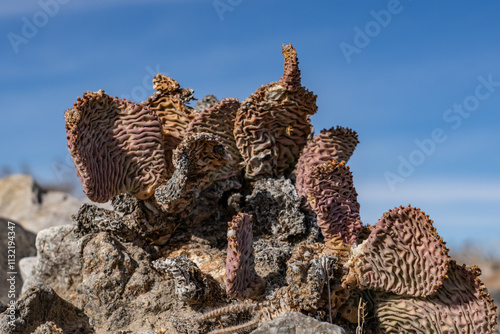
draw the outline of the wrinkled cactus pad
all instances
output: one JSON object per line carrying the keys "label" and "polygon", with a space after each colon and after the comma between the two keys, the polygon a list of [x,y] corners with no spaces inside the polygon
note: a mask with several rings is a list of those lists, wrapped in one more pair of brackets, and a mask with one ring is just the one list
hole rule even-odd
{"label": "wrinkled cactus pad", "polygon": [[372,230],[367,240],[354,249],[349,268],[351,277],[356,281],[359,288],[390,292],[400,295],[416,297],[422,297],[432,295],[442,284],[448,269],[449,258],[446,246],[434,227],[432,220],[419,209],[408,206],[401,207],[386,212]]}
{"label": "wrinkled cactus pad", "polygon": [[260,295],[264,290],[266,286],[265,280],[257,276],[255,270],[253,245],[252,222],[252,216],[242,213],[234,216],[232,221],[228,223],[228,231],[227,236],[228,242],[226,268],[226,292],[233,297],[241,300],[254,297]]}
{"label": "wrinkled cactus pad", "polygon": [[184,211],[183,215],[187,213],[185,209],[191,205],[198,197],[202,191],[212,184],[215,180],[213,175],[226,164],[229,159],[221,140],[217,136],[210,134],[201,132],[201,133],[188,134],[173,153],[173,165],[175,169],[173,174],[166,184],[159,186],[155,191],[155,199],[164,211],[170,215],[179,214]]}
{"label": "wrinkled cactus pad", "polygon": [[385,333],[445,333],[449,334],[454,333],[458,334],[465,333],[473,334],[492,333],[496,324],[496,307],[479,278],[480,271],[477,267],[469,268],[457,265],[454,261],[451,261],[449,270],[441,288],[434,295],[424,298],[403,298],[395,295],[379,293],[376,299],[376,314],[380,324],[380,329]]}
{"label": "wrinkled cactus pad", "polygon": [[196,133],[203,132],[213,134],[219,137],[231,159],[212,177],[217,180],[223,180],[235,175],[240,171],[243,166],[241,165],[242,159],[241,155],[237,147],[233,133],[235,116],[236,112],[240,105],[238,99],[232,98],[226,98],[208,108],[195,114],[193,119],[186,129],[186,133]]}
{"label": "wrinkled cactus pad", "polygon": [[65,116],[69,151],[77,169],[84,191],[91,200],[97,202],[107,202],[111,197],[127,192],[141,199],[147,199],[153,194],[155,189],[165,178],[165,164],[163,140],[160,121],[154,112],[142,105],[108,96],[103,90],[96,92],[88,92],[78,99],[72,108],[66,111]]}
{"label": "wrinkled cactus pad", "polygon": [[317,110],[316,101],[316,95],[301,86],[296,52],[292,45],[282,47],[285,58],[284,73],[280,81],[263,86],[242,102],[237,114],[234,133],[237,145],[245,162],[245,176],[252,180],[271,177],[287,176],[294,168],[311,132],[311,128],[309,116],[314,114]]}
{"label": "wrinkled cactus pad", "polygon": [[179,83],[175,80],[159,73],[153,80],[153,88],[157,90],[148,100],[143,103],[156,113],[161,122],[164,138],[165,157],[167,166],[167,177],[170,177],[173,172],[172,159],[172,152],[182,140],[186,129],[193,117],[193,109],[185,104],[193,99],[191,89],[180,88]]}
{"label": "wrinkled cactus pad", "polygon": [[302,153],[297,164],[296,173],[296,187],[299,195],[306,196],[305,185],[308,181],[310,172],[313,167],[327,162],[331,160],[343,161],[347,162],[354,151],[359,142],[357,133],[350,129],[338,126],[328,130],[324,129],[307,144]]}
{"label": "wrinkled cactus pad", "polygon": [[335,160],[313,167],[305,185],[305,190],[310,204],[317,217],[317,222],[326,241],[338,238],[348,244],[355,244],[358,234],[362,227],[362,225],[359,214],[359,204],[357,201],[357,193],[353,185],[352,175],[345,161],[339,162]]}

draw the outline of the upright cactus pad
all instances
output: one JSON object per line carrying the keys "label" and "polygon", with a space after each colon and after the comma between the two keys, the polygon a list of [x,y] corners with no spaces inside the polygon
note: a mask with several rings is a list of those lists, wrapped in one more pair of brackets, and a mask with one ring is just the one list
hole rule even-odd
{"label": "upright cactus pad", "polygon": [[203,132],[213,134],[219,137],[225,148],[230,158],[230,160],[214,175],[214,179],[219,180],[224,180],[237,174],[241,169],[242,157],[237,147],[233,133],[235,116],[238,108],[240,104],[238,100],[234,98],[225,98],[214,105],[195,114],[193,119],[186,129],[186,133],[194,133]]}
{"label": "upright cactus pad", "polygon": [[240,212],[237,216],[234,216],[232,221],[228,223],[229,226],[227,235],[228,243],[226,266],[226,292],[232,297],[243,300],[249,298],[255,297],[261,294],[264,290],[266,286],[265,280],[257,276],[255,270],[253,245],[252,222],[252,216]]}
{"label": "upright cactus pad", "polygon": [[157,91],[143,103],[156,113],[160,119],[163,131],[164,138],[165,158],[167,166],[167,178],[172,175],[174,168],[172,164],[172,152],[182,140],[186,129],[193,117],[193,109],[185,104],[193,98],[191,89],[180,88],[179,83],[175,80],[159,73],[153,80],[153,86]]}
{"label": "upright cactus pad", "polygon": [[311,132],[311,128],[309,116],[317,112],[316,97],[313,93],[301,86],[296,52],[292,45],[282,47],[285,58],[284,73],[280,81],[263,86],[242,102],[237,114],[234,133],[237,145],[245,161],[245,176],[251,180],[273,177],[286,176],[293,170]]}
{"label": "upright cactus pad", "polygon": [[400,295],[416,297],[423,297],[431,295],[441,286],[447,272],[449,259],[448,250],[434,227],[433,223],[425,213],[411,206],[401,207],[386,212],[372,230],[368,238],[354,250],[349,268],[351,279],[356,280],[358,288],[390,292]]}
{"label": "upright cactus pad", "polygon": [[83,189],[86,194],[93,202],[107,202],[111,197],[127,192],[141,199],[147,199],[153,194],[155,189],[165,178],[166,171],[162,131],[160,122],[156,114],[147,107],[128,101],[108,96],[103,90],[96,92],[87,92],[65,113],[68,147],[82,183]]}
{"label": "upright cactus pad", "polygon": [[352,175],[348,167],[344,162],[331,161],[326,163],[313,167],[308,178],[304,188],[306,192],[310,204],[317,217],[317,222],[325,239],[325,242],[335,239],[339,239],[348,244],[354,245],[362,226],[359,214],[359,204],[357,201],[357,193],[353,185]]}
{"label": "upright cactus pad", "polygon": [[331,160],[343,161],[347,162],[353,153],[356,146],[359,142],[357,133],[350,129],[337,126],[328,130],[324,129],[307,144],[297,163],[296,174],[296,187],[300,196],[306,196],[305,185],[311,180],[308,180],[311,169],[316,166],[327,162]]}

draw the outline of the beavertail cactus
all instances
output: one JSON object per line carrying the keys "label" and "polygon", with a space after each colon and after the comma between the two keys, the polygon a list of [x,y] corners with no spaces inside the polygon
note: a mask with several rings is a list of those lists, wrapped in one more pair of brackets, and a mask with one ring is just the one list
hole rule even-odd
{"label": "beavertail cactus", "polygon": [[230,159],[213,177],[214,180],[223,180],[231,177],[237,174],[241,169],[242,157],[237,147],[233,133],[235,115],[240,104],[238,100],[234,98],[225,98],[214,105],[200,112],[195,114],[193,120],[186,129],[186,133],[193,133],[204,132],[216,135],[220,138],[230,158]]}
{"label": "beavertail cactus", "polygon": [[331,160],[343,161],[347,162],[354,151],[359,142],[357,133],[351,129],[338,126],[328,130],[324,129],[307,144],[297,163],[296,174],[296,187],[300,196],[307,196],[305,189],[305,184],[310,182],[309,177],[310,170],[315,166],[325,163]]}
{"label": "beavertail cactus", "polygon": [[188,134],[176,149],[173,154],[173,163],[175,171],[167,183],[157,188],[155,192],[155,199],[161,206],[165,213],[172,214],[178,214],[185,210],[199,196],[200,192],[210,186],[214,181],[213,175],[225,165],[229,159],[221,140],[215,135],[204,133],[197,133],[195,134]]}
{"label": "beavertail cactus", "polygon": [[228,242],[226,266],[226,292],[233,297],[242,300],[259,296],[264,290],[266,286],[266,281],[258,276],[255,271],[252,228],[252,216],[240,212],[237,216],[234,216],[232,221],[228,223],[229,226],[227,236]]}
{"label": "beavertail cactus", "polygon": [[484,334],[493,332],[496,324],[496,307],[479,278],[480,271],[477,267],[469,268],[457,265],[454,261],[451,261],[449,270],[441,288],[437,290],[436,294],[425,298],[402,298],[398,296],[389,294],[378,294],[376,301],[376,312],[380,328],[385,333],[455,333]]}
{"label": "beavertail cactus", "polygon": [[313,167],[310,173],[304,188],[306,192],[310,204],[317,217],[317,222],[325,239],[325,242],[341,240],[342,242],[353,245],[355,244],[362,225],[359,214],[359,204],[357,201],[357,193],[353,185],[352,175],[348,167],[345,162],[329,161],[329,162]]}
{"label": "beavertail cactus", "polygon": [[153,80],[153,88],[157,91],[143,103],[156,113],[160,119],[163,131],[164,139],[165,159],[167,166],[167,178],[172,175],[174,168],[172,164],[172,152],[182,140],[186,129],[193,116],[193,112],[192,108],[186,105],[193,98],[191,89],[180,88],[179,84],[176,80],[161,74],[157,74]]}
{"label": "beavertail cactus", "polygon": [[[186,104],[193,98],[191,89],[182,89],[177,81],[159,73],[152,82],[156,91],[147,101],[139,104],[111,97],[102,91],[85,93],[65,114],[68,146],[86,193],[93,201],[104,202],[112,198],[113,211],[85,204],[74,218],[84,265],[81,274],[87,294],[78,291],[75,300],[83,300],[83,310],[98,332],[125,332],[143,330],[142,325],[158,330],[175,327],[181,333],[226,333],[246,332],[289,311],[301,312],[320,320],[345,325],[348,332],[387,333],[491,333],[496,323],[496,309],[479,278],[479,269],[462,267],[450,260],[447,249],[428,216],[418,209],[409,206],[391,209],[373,226],[363,226],[352,175],[347,163],[359,141],[355,131],[341,127],[322,130],[314,139],[309,117],[317,111],[316,96],[302,86],[296,51],[291,45],[283,46],[284,72],[280,80],[263,86],[241,103],[232,97],[219,101],[213,96],[207,96],[198,103],[195,111]],[[108,278],[114,287],[103,294],[95,277]],[[118,259],[118,266],[112,264],[110,254]]]}
{"label": "beavertail cactus", "polygon": [[367,240],[354,249],[349,265],[349,281],[353,280],[360,289],[369,289],[390,292],[400,295],[416,297],[422,297],[432,295],[440,287],[448,270],[449,257],[448,250],[433,225],[432,220],[420,210],[409,206],[401,207],[386,212],[372,230]]}
{"label": "beavertail cactus", "polygon": [[166,173],[163,140],[161,129],[161,124],[156,114],[147,107],[128,101],[108,96],[103,90],[96,92],[87,92],[65,113],[68,147],[82,184],[84,191],[91,200],[97,202],[107,202],[111,197],[127,192],[141,199],[147,199],[153,194],[155,189],[165,178]]}
{"label": "beavertail cactus", "polygon": [[301,86],[296,50],[290,45],[281,47],[285,58],[284,73],[280,81],[263,86],[242,102],[237,114],[234,133],[237,145],[244,159],[246,167],[244,176],[251,180],[262,178],[286,176],[294,169],[300,154],[307,141],[311,129],[309,116],[317,112],[316,95]]}

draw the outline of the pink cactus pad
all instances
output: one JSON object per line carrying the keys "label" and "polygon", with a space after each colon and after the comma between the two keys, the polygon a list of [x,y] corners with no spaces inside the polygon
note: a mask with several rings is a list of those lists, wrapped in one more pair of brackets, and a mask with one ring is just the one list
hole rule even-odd
{"label": "pink cactus pad", "polygon": [[97,92],[87,92],[75,102],[73,108],[67,110],[65,116],[69,151],[77,169],[84,191],[91,200],[97,202],[107,202],[111,197],[127,192],[141,199],[147,199],[153,194],[155,189],[165,178],[165,162],[163,140],[160,121],[154,112],[144,106],[128,101],[108,96],[101,90]]}
{"label": "pink cactus pad", "polygon": [[237,216],[234,216],[232,221],[228,223],[229,226],[227,236],[228,242],[226,266],[226,292],[233,297],[241,300],[258,296],[263,292],[266,286],[265,280],[257,276],[255,270],[253,246],[252,223],[252,216],[240,212]]}

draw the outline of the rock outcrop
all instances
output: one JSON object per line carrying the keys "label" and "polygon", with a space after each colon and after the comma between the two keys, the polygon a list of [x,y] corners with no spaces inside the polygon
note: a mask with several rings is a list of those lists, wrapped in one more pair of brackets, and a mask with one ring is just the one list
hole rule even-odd
{"label": "rock outcrop", "polygon": [[41,230],[51,226],[67,224],[71,222],[71,215],[77,211],[80,205],[80,200],[65,192],[57,191],[48,191],[36,183],[31,176],[24,175],[11,175],[0,179],[0,217],[13,220],[19,223],[24,228],[36,233]]}

